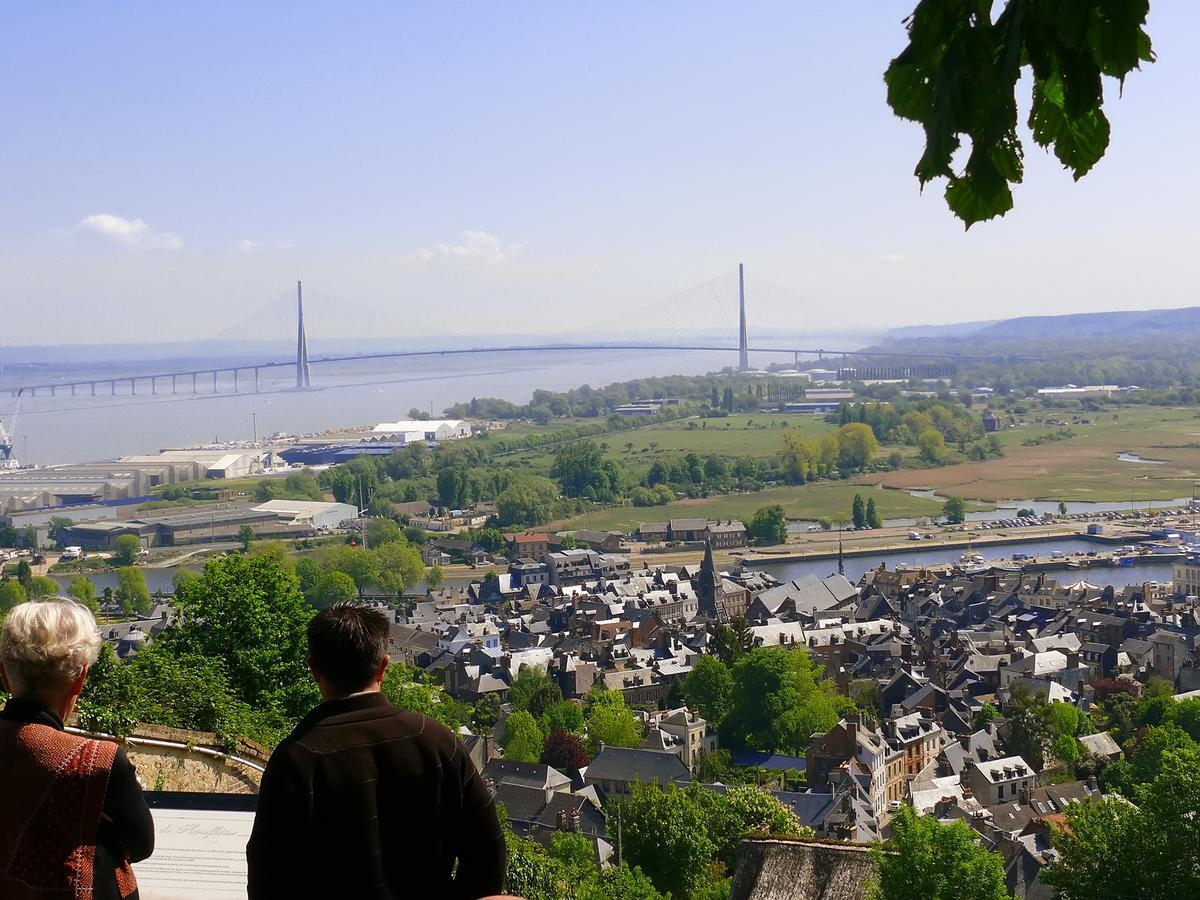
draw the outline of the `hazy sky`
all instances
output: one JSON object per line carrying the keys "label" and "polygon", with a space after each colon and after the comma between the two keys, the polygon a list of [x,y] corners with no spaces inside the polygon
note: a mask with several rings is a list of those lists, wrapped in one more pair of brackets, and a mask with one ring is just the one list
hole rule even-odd
{"label": "hazy sky", "polygon": [[[884,103],[883,69],[906,42],[901,22],[914,0],[866,0],[856,3],[356,3],[352,4],[8,3],[0,7],[0,107],[5,111],[0,150],[0,345],[256,334],[245,317],[306,281],[312,322],[326,335],[466,334],[543,331],[549,336],[618,322],[667,323],[694,303],[696,317],[712,316],[740,259],[747,263],[753,331],[858,328],[1057,312],[1195,304],[1200,76],[1200,6],[1181,0],[1155,0],[1149,27],[1160,61],[1128,79],[1123,98],[1105,83],[1114,140],[1104,161],[1079,184],[1031,143],[1014,213],[964,232],[935,187],[921,195],[911,173],[922,144],[918,126],[894,119]],[[754,295],[755,277],[781,287]]]}

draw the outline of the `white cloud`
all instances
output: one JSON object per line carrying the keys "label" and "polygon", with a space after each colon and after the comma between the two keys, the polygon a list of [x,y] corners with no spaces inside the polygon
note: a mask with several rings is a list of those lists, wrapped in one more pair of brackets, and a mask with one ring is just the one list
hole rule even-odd
{"label": "white cloud", "polygon": [[436,260],[474,260],[490,263],[499,263],[522,248],[523,244],[506,244],[497,236],[482,230],[468,230],[463,232],[454,243],[440,243],[430,247],[420,248],[407,255],[405,260],[424,262]]}
{"label": "white cloud", "polygon": [[178,250],[183,247],[183,241],[177,234],[153,231],[146,222],[140,219],[130,219],[106,213],[88,215],[78,223],[75,229],[92,233],[122,245],[149,249]]}
{"label": "white cloud", "polygon": [[238,242],[237,247],[243,253],[251,253],[259,246],[257,242],[247,238],[245,238]]}
{"label": "white cloud", "polygon": [[908,254],[896,251],[883,253],[880,257],[881,261],[888,264],[899,264],[908,261]]}

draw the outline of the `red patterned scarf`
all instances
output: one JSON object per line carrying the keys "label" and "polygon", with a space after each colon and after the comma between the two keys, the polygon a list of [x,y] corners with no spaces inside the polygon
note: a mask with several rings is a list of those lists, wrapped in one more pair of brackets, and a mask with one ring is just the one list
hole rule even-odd
{"label": "red patterned scarf", "polygon": [[[92,900],[96,835],[111,769],[117,749],[115,743],[81,738],[42,724],[0,721],[0,779],[3,783],[3,798],[0,804],[0,896],[8,900]],[[137,889],[131,867],[124,860],[115,873],[121,897],[129,896]]]}

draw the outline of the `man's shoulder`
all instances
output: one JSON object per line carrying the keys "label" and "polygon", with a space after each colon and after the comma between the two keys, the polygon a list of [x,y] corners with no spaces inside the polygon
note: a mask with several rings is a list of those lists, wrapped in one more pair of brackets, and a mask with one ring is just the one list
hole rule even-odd
{"label": "man's shoulder", "polygon": [[448,756],[456,752],[458,744],[456,736],[438,721],[422,714],[394,707],[390,703],[376,701],[366,705],[347,707],[334,704],[324,704],[303,720],[277,748],[274,755],[289,755],[295,757],[325,754],[356,746],[384,743],[405,743]]}

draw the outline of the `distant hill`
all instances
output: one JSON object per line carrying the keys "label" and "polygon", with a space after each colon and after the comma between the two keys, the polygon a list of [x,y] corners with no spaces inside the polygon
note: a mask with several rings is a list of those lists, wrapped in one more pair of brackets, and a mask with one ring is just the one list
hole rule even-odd
{"label": "distant hill", "polygon": [[954,337],[977,332],[986,327],[996,324],[1001,320],[984,321],[938,325],[929,325],[907,326],[889,329],[882,338],[885,340],[903,340],[929,338]]}
{"label": "distant hill", "polygon": [[1138,311],[1122,311],[1045,316],[1031,316],[1004,320],[972,332],[971,337],[982,340],[1002,340],[1027,339],[1046,341],[1115,336],[1138,338],[1164,336],[1177,340],[1187,334],[1200,335],[1200,306],[1186,308]]}
{"label": "distant hill", "polygon": [[1021,317],[991,322],[974,322],[943,326],[918,326],[890,330],[875,349],[893,352],[980,353],[1053,352],[1114,352],[1129,349],[1143,355],[1156,347],[1200,344],[1200,306],[1187,308],[1138,311],[1121,311]]}

